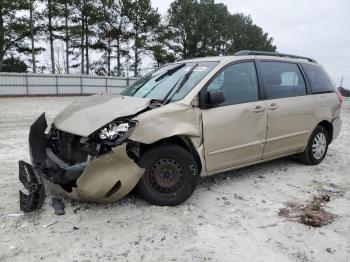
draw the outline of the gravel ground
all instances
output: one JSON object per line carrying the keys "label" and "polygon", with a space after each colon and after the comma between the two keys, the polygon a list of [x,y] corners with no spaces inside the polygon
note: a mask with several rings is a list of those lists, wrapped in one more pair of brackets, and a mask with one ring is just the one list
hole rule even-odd
{"label": "gravel ground", "polygon": [[[339,138],[330,146],[327,158],[318,166],[306,166],[289,159],[282,159],[222,174],[202,180],[191,198],[180,206],[174,207],[160,207],[152,206],[133,195],[127,197],[111,205],[101,205],[73,202],[65,198],[66,216],[56,216],[49,204],[52,194],[48,196],[41,212],[15,217],[8,215],[19,213],[19,199],[18,190],[22,188],[18,180],[17,160],[22,159],[29,161],[27,139],[29,126],[42,112],[46,111],[49,121],[65,106],[82,98],[79,97],[41,97],[39,98],[0,98],[0,261],[106,261],[110,260],[117,261],[350,261],[350,178],[349,174],[350,154],[350,102],[343,105],[343,128]],[[315,195],[321,194],[328,186],[335,190],[326,206],[326,210],[336,215],[335,222],[319,228],[309,227],[278,216],[278,211],[289,201],[309,201]]]}

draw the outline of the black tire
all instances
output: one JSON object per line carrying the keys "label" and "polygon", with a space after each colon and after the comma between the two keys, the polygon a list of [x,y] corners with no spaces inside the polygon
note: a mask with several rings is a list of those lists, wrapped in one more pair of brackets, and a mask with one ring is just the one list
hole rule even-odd
{"label": "black tire", "polygon": [[[308,165],[317,165],[322,162],[325,157],[327,153],[329,142],[329,136],[327,130],[322,126],[317,126],[314,130],[310,137],[306,148],[304,152],[298,155],[298,159],[302,162]],[[322,149],[322,153],[316,155],[314,151],[313,152],[313,147],[316,142],[317,137],[319,138],[323,136],[325,137],[324,152]]]}
{"label": "black tire", "polygon": [[145,168],[145,172],[138,184],[136,188],[141,197],[152,204],[162,206],[175,206],[187,200],[192,194],[195,189],[199,175],[199,170],[196,162],[192,154],[184,148],[177,145],[169,144],[161,145],[151,149],[142,156],[139,163],[141,167]]}

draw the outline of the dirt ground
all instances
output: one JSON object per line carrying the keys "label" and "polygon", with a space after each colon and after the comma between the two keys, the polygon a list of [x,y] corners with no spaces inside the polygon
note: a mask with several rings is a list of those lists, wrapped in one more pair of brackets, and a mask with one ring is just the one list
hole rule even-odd
{"label": "dirt ground", "polygon": [[[289,159],[282,159],[218,175],[201,181],[192,197],[180,206],[174,207],[160,207],[152,206],[133,195],[111,205],[99,205],[73,202],[65,198],[66,215],[58,216],[53,213],[53,208],[48,204],[53,195],[48,195],[42,211],[17,217],[10,215],[19,213],[19,190],[21,186],[18,180],[18,170],[17,163],[20,158],[29,161],[27,139],[29,126],[43,111],[47,112],[49,121],[65,106],[82,98],[76,97],[43,97],[39,98],[0,98],[0,261],[184,261],[350,261],[350,103],[344,103],[342,112],[343,128],[339,138],[331,144],[327,158],[318,166],[306,166]],[[330,199],[324,209],[336,216],[331,224],[316,228],[307,226],[278,215],[279,210],[289,202],[308,201],[321,193],[329,193]]]}

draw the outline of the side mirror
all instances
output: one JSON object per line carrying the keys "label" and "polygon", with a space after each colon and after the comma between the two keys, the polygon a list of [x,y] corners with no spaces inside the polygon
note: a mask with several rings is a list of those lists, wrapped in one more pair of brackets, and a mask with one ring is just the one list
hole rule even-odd
{"label": "side mirror", "polygon": [[220,90],[212,90],[207,92],[207,104],[211,106],[216,106],[225,102],[225,98],[223,92]]}

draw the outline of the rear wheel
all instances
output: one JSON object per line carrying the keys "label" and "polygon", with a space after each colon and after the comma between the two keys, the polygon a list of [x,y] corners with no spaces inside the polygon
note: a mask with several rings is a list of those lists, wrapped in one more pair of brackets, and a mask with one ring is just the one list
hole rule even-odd
{"label": "rear wheel", "polygon": [[144,154],[140,160],[140,166],[145,167],[145,173],[137,185],[137,189],[139,193],[144,199],[153,204],[163,206],[165,205],[172,206],[180,204],[191,196],[196,186],[198,178],[198,168],[195,160],[191,153],[179,146],[169,144],[155,147]]}
{"label": "rear wheel", "polygon": [[314,130],[309,139],[308,144],[305,151],[301,154],[299,155],[299,159],[303,162],[310,165],[316,165],[322,162],[325,157],[327,153],[329,141],[329,136],[327,130],[322,126],[317,126]]}

